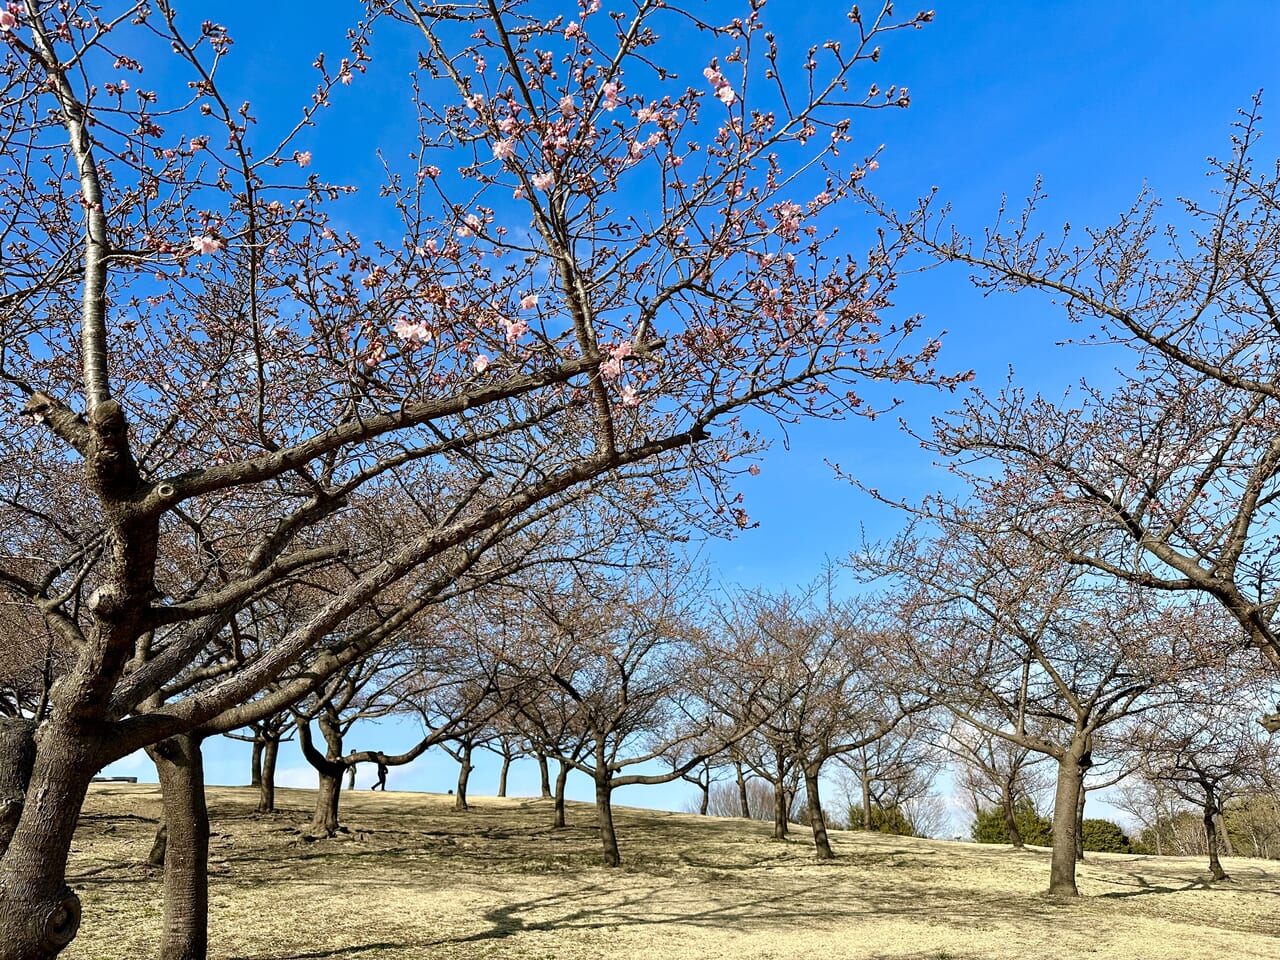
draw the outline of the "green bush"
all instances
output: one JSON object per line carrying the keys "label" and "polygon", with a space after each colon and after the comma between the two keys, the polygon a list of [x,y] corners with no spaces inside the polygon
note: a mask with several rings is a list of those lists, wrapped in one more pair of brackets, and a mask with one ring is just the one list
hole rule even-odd
{"label": "green bush", "polygon": [[[1052,826],[1051,821],[1037,813],[1030,801],[1023,799],[1015,805],[1015,820],[1024,843],[1041,846],[1052,846]],[[972,827],[973,840],[982,843],[1006,844],[1011,842],[1002,810],[997,809],[980,812]]]}
{"label": "green bush", "polygon": [[1083,846],[1086,851],[1121,853],[1131,852],[1130,842],[1120,826],[1108,820],[1085,818],[1082,823]]}
{"label": "green bush", "polygon": [[[872,805],[871,812],[871,829],[882,833],[903,836],[915,836],[914,827],[899,806],[893,804],[887,809]],[[862,805],[850,805],[848,814],[849,818],[850,830],[864,830],[864,819]]]}

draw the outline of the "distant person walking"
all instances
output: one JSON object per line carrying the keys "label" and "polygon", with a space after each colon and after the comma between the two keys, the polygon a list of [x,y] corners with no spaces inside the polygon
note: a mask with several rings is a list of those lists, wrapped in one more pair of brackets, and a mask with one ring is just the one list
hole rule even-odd
{"label": "distant person walking", "polygon": [[375,784],[371,786],[371,790],[377,790],[381,788],[385,793],[386,780],[388,772],[388,765],[380,759],[377,763],[377,780]]}

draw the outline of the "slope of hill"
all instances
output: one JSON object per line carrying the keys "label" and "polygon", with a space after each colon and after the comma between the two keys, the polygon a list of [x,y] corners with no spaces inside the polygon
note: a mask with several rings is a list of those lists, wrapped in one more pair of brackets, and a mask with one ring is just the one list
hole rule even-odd
{"label": "slope of hill", "polygon": [[[1231,957],[1235,960],[1280,957],[1280,864],[1240,859],[1226,861],[1233,882],[1209,885],[1202,860],[1095,854],[1080,869],[1081,900],[1067,903],[1042,896],[1048,877],[1047,852],[835,832],[836,862],[816,862],[805,829],[783,844],[770,840],[768,824],[621,808],[615,812],[625,865],[613,870],[600,866],[592,807],[571,803],[567,830],[551,830],[549,801],[480,798],[466,814],[451,812],[452,797],[428,794],[347,794],[342,809],[350,834],[331,841],[307,842],[301,835],[313,794],[304,790],[278,790],[281,813],[261,818],[251,813],[257,794],[246,788],[210,789],[212,825],[210,957],[240,960],[407,960],[411,958],[559,960],[650,958],[894,958],[900,960]],[[84,960],[156,956],[161,912],[160,872],[143,866],[160,809],[157,786],[95,785],[77,835],[69,880],[85,903],[82,932],[64,956]]]}

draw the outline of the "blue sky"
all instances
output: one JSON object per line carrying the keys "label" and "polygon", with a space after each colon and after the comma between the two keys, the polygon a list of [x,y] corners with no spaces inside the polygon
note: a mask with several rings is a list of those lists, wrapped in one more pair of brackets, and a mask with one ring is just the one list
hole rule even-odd
{"label": "blue sky", "polygon": [[[990,2],[939,0],[934,23],[922,31],[896,34],[886,43],[882,61],[864,75],[867,82],[907,84],[913,96],[910,110],[869,113],[855,129],[855,153],[886,145],[870,184],[892,205],[905,206],[934,186],[954,205],[956,222],[976,231],[991,220],[1002,194],[1021,199],[1041,174],[1049,196],[1043,226],[1106,224],[1149,182],[1176,218],[1175,197],[1207,191],[1205,157],[1229,153],[1229,124],[1260,88],[1280,96],[1280,5],[1268,2]],[[784,588],[813,579],[827,558],[840,559],[854,546],[863,526],[871,537],[888,536],[901,519],[831,473],[829,459],[887,493],[913,499],[946,483],[892,415],[876,422],[812,423],[791,430],[789,450],[778,442],[762,462],[761,476],[743,479],[747,510],[760,527],[706,549],[724,582]],[[896,297],[901,314],[925,313],[931,330],[948,330],[941,367],[976,370],[979,385],[999,386],[1011,365],[1020,384],[1056,395],[1083,376],[1105,382],[1117,354],[1053,345],[1069,333],[1057,309],[1038,295],[985,298],[971,288],[961,267],[905,276]],[[353,3],[281,1],[269,4],[223,6],[218,12],[238,42],[221,76],[231,89],[244,84],[264,125],[289,118],[314,81],[308,66],[321,46],[335,59],[343,54],[341,39]],[[314,151],[314,168],[325,178],[376,185],[380,167],[373,148],[394,149],[404,132],[370,103],[396,89],[410,65],[404,39],[374,42],[374,71],[342,93],[324,119],[331,135],[297,145]],[[796,55],[839,29],[844,4],[771,2],[765,16]],[[445,790],[456,776],[453,761],[435,756],[390,774],[393,788]],[[216,783],[245,782],[248,752],[236,744],[209,745],[209,780]],[[920,428],[955,399],[903,387],[901,415]],[[620,801],[678,809],[693,789],[676,786],[620,796]],[[282,757],[282,784],[311,785],[314,776],[291,748]],[[497,764],[481,763],[472,790],[480,795],[494,790]],[[850,208],[844,231],[854,237],[873,226],[866,214]],[[516,770],[514,792],[537,789],[531,764]],[[109,771],[150,777],[149,764],[128,760]],[[707,0],[704,10],[728,10],[737,4]],[[573,796],[589,799],[586,781],[574,784]],[[351,747],[376,746],[356,733]],[[1277,123],[1260,156],[1280,137]]]}

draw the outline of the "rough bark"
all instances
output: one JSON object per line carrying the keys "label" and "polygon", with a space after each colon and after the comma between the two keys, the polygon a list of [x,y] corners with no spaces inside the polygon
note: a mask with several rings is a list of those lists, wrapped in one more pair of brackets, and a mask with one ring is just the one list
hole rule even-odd
{"label": "rough bark", "polygon": [[208,854],[210,830],[205,796],[201,741],[186,734],[165,740],[148,750],[156,766],[162,790],[167,838],[164,860],[164,912],[160,960],[205,960],[208,943]]}
{"label": "rough bark", "polygon": [[[818,779],[819,769],[814,765],[807,765],[804,770],[804,777],[810,824],[812,828],[817,860],[834,859],[834,853],[830,844],[824,816],[822,811]],[[864,819],[870,820],[869,809],[864,814]]]}
{"label": "rough bark", "polygon": [[22,814],[28,787],[34,766],[36,751],[34,738],[35,722],[23,718],[2,718],[0,722],[0,858],[4,855]]}
{"label": "rough bark", "polygon": [[320,770],[318,783],[316,804],[308,831],[309,836],[319,838],[333,837],[341,828],[339,816],[339,809],[342,784],[342,773],[335,774]]}
{"label": "rough bark", "polygon": [[92,777],[103,765],[97,732],[71,716],[55,712],[43,728],[21,818],[13,831],[8,848],[0,862],[0,960],[47,960],[56,956],[76,936],[81,916],[80,899],[65,885],[66,864],[80,812]]}
{"label": "rough bark", "polygon": [[701,791],[700,812],[700,816],[707,816],[709,811],[710,789],[710,783],[700,782],[699,785]]}
{"label": "rough bark", "polygon": [[1073,897],[1078,896],[1075,875],[1076,871],[1075,842],[1077,806],[1079,794],[1083,787],[1083,778],[1086,765],[1082,748],[1073,746],[1062,754],[1058,761],[1058,770],[1052,830],[1053,840],[1049,893],[1054,896]]}
{"label": "rough bark", "polygon": [[565,791],[568,773],[570,769],[569,765],[562,760],[560,762],[555,784],[554,801],[553,828],[564,828],[566,824],[565,815]]}
{"label": "rough bark", "polygon": [[597,813],[604,859],[607,866],[616,867],[620,865],[621,860],[612,813],[611,800],[612,789],[607,772],[602,776],[597,776],[595,780],[595,793]]}
{"label": "rough bark", "polygon": [[1083,831],[1083,824],[1087,792],[1082,784],[1077,801],[1074,838],[1074,854],[1077,862],[1085,862],[1085,857]]}

